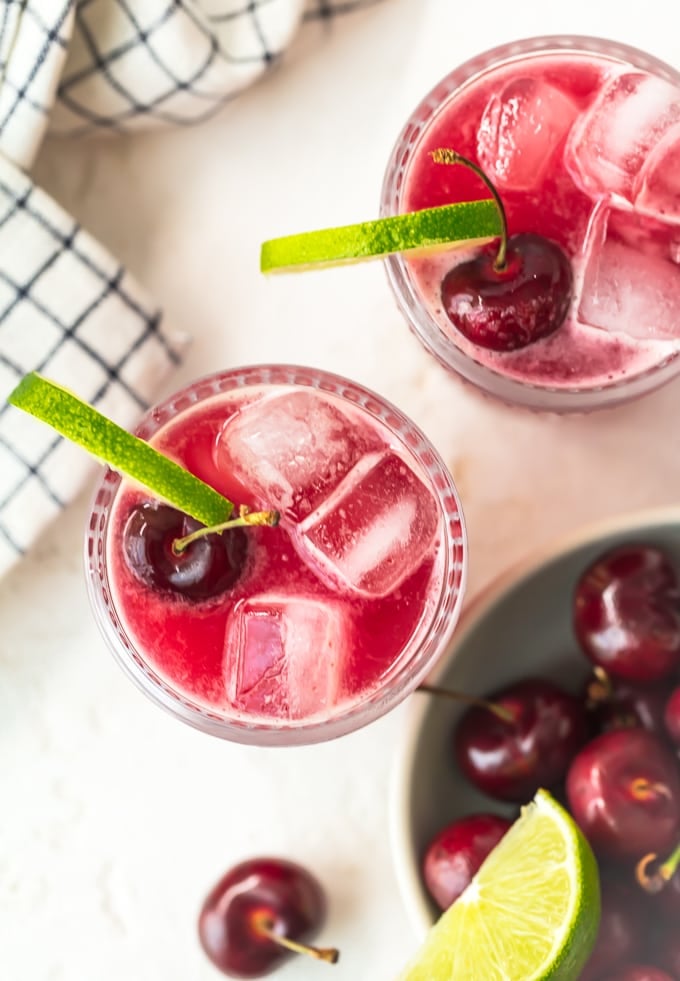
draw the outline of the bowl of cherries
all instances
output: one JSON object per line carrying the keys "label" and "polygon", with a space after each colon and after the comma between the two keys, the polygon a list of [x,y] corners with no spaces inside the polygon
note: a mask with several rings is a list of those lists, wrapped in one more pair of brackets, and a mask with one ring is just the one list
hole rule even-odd
{"label": "bowl of cherries", "polygon": [[596,946],[581,976],[586,981],[680,981],[680,571],[680,510],[641,513],[588,529],[500,577],[473,602],[464,615],[449,657],[428,684],[414,696],[393,772],[391,836],[398,880],[410,918],[421,937],[464,889],[485,858],[539,787],[548,790],[567,808],[590,841],[598,861],[602,898],[602,915]]}

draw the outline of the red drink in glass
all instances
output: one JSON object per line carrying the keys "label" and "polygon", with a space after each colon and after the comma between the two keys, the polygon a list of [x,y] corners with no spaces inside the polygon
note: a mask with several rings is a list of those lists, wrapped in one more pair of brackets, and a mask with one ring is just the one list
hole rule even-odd
{"label": "red drink in glass", "polygon": [[566,320],[553,334],[513,351],[493,351],[471,342],[452,325],[442,307],[441,282],[451,267],[469,258],[474,247],[442,251],[421,256],[390,256],[387,271],[399,304],[417,335],[441,362],[492,395],[534,408],[561,411],[592,409],[616,403],[657,387],[680,370],[680,74],[640,51],[594,38],[547,37],[518,42],[486,53],[450,73],[417,108],[400,137],[388,167],[383,190],[382,213],[405,212],[446,203],[489,197],[481,180],[461,166],[445,166],[432,162],[430,150],[449,147],[479,163],[502,197],[511,234],[533,232],[558,243],[572,262],[574,291]]}
{"label": "red drink in glass", "polygon": [[248,544],[237,581],[214,597],[197,600],[142,582],[126,547],[130,517],[150,495],[109,471],[97,494],[90,524],[87,553],[91,598],[104,634],[121,664],[146,693],[187,722],[226,738],[259,743],[300,743],[332,738],[379,717],[413,689],[448,643],[459,611],[464,573],[464,536],[455,489],[445,466],[420,431],[394,407],[354,383],[311,369],[264,365],[202,379],[148,414],[139,434],[239,505],[280,510],[279,526],[238,530]]}

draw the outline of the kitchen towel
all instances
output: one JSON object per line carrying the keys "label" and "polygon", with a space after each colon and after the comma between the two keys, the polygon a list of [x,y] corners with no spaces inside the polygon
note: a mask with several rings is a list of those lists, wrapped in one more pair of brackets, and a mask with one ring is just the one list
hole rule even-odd
{"label": "kitchen towel", "polygon": [[93,0],[3,0],[0,11],[0,575],[28,550],[42,530],[82,488],[94,466],[84,453],[6,403],[7,397],[24,373],[35,369],[69,387],[125,427],[132,426],[180,358],[189,338],[166,323],[155,303],[118,261],[56,202],[34,184],[27,174],[47,130],[76,140],[96,131],[120,132],[151,126],[194,124],[206,118],[276,64],[302,24],[375,4],[381,0]]}

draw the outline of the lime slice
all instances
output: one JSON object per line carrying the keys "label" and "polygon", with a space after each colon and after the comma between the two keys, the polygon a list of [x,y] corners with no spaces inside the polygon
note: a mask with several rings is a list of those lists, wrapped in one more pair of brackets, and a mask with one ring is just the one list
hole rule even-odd
{"label": "lime slice", "polygon": [[490,239],[501,234],[501,221],[497,205],[490,199],[441,206],[355,224],[291,235],[266,241],[261,248],[261,271],[265,273],[303,270],[307,268],[375,258],[396,252],[430,249],[460,243]]}
{"label": "lime slice", "polygon": [[139,438],[126,431],[68,390],[36,373],[30,373],[24,377],[8,398],[9,403],[48,424],[63,436],[86,449],[92,455],[146,487],[154,494],[208,526],[218,525],[228,520],[233,510],[233,504],[198,478]]}
{"label": "lime slice", "polygon": [[600,913],[599,880],[595,858],[581,831],[563,808],[547,793],[540,790],[482,865],[471,884],[433,926],[413,963],[400,975],[399,981],[570,981],[578,977],[596,939]]}

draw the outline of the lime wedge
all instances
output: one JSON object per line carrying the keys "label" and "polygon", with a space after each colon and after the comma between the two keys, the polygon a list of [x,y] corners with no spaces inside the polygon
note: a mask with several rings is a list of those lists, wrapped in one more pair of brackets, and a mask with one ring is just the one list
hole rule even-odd
{"label": "lime wedge", "polygon": [[23,378],[8,398],[9,403],[48,424],[67,439],[81,446],[94,456],[147,488],[154,494],[208,526],[218,525],[228,520],[233,510],[233,504],[205,483],[137,437],[116,424],[67,389],[36,373],[30,373]]}
{"label": "lime wedge", "polygon": [[455,244],[489,239],[501,234],[501,221],[497,205],[490,199],[441,206],[355,224],[291,235],[266,241],[262,244],[260,266],[263,273],[294,271],[318,266],[331,265],[375,258],[396,252],[430,249]]}
{"label": "lime wedge", "polygon": [[581,831],[563,808],[545,791],[539,791],[533,801],[522,809],[521,815],[487,858],[468,887],[431,929],[420,952],[398,981],[556,981],[573,981],[578,977],[596,939],[600,913],[599,880],[595,858]]}

